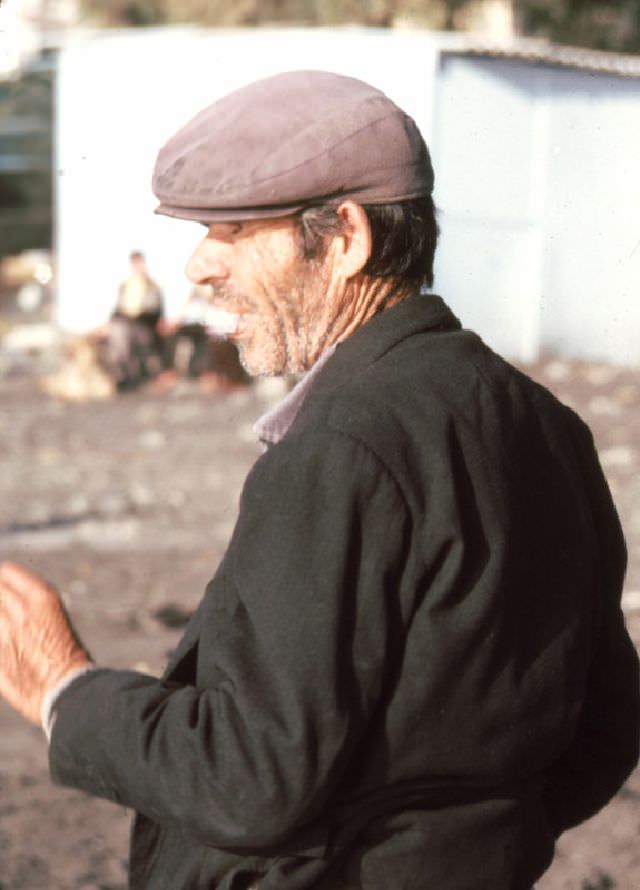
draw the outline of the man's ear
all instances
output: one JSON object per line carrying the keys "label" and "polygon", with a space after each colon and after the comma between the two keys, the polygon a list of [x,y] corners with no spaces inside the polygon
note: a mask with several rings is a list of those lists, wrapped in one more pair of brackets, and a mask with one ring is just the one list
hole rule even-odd
{"label": "man's ear", "polygon": [[352,201],[345,201],[337,209],[336,214],[341,223],[341,232],[336,239],[336,264],[338,273],[344,278],[348,279],[361,272],[370,257],[372,248],[372,238],[370,225],[366,212],[362,206]]}

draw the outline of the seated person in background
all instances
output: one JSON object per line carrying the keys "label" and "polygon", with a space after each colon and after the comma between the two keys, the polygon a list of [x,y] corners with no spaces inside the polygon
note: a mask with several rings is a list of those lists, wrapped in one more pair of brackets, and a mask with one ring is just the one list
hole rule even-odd
{"label": "seated person in background", "polygon": [[166,338],[166,361],[167,369],[157,380],[154,388],[162,390],[172,387],[180,376],[200,380],[201,386],[208,391],[227,391],[249,382],[248,376],[241,366],[236,346],[228,340],[229,324],[228,314],[214,308],[211,304],[211,287],[196,284],[191,290],[178,319],[174,321],[162,320],[161,329]]}
{"label": "seated person in background", "polygon": [[178,319],[174,321],[164,321],[162,330],[167,336],[166,344],[167,364],[173,373],[173,377],[177,377],[178,373],[189,378],[197,378],[207,370],[207,312],[209,308],[209,287],[196,285],[191,290]]}
{"label": "seated person in background", "polygon": [[109,369],[113,373],[118,389],[129,389],[149,378],[157,375],[162,369],[162,343],[158,328],[163,313],[162,294],[158,285],[149,275],[144,255],[139,251],[133,251],[130,255],[131,272],[119,287],[116,308],[110,320],[107,330],[106,359]]}

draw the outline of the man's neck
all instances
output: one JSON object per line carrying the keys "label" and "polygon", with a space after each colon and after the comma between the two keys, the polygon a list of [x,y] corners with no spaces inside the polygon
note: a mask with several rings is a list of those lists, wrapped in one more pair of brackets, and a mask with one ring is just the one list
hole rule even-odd
{"label": "man's neck", "polygon": [[310,337],[307,352],[309,358],[308,367],[315,365],[326,351],[347,338],[377,315],[417,293],[419,287],[359,274],[356,279],[335,283],[328,291],[322,313],[312,326],[318,333]]}

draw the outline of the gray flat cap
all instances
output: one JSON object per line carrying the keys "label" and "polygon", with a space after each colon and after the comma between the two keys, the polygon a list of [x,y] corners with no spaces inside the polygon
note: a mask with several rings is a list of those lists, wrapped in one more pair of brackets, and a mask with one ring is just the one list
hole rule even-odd
{"label": "gray flat cap", "polygon": [[178,131],[159,152],[153,176],[153,190],[161,203],[155,212],[175,217],[206,222],[284,216],[316,203],[339,203],[348,198],[363,204],[396,202],[432,193],[433,173],[427,148],[415,122],[378,89],[356,79],[322,71],[293,71],[256,81],[214,102]]}

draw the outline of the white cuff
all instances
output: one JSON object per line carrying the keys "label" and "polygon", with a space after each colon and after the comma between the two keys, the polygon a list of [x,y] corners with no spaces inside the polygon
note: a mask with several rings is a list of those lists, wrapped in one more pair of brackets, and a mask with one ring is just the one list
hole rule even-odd
{"label": "white cuff", "polygon": [[40,714],[42,727],[49,742],[56,718],[55,709],[55,705],[59,696],[62,694],[73,681],[84,674],[96,669],[96,665],[91,664],[86,666],[69,671],[63,678],[46,692],[42,701]]}

